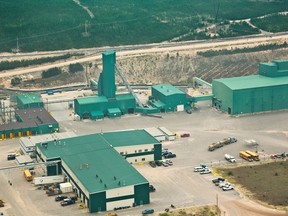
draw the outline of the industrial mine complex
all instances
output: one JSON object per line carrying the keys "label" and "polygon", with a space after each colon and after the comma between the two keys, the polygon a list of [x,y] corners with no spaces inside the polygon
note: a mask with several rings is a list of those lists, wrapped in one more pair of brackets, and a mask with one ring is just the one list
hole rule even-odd
{"label": "industrial mine complex", "polygon": [[[199,155],[206,151],[208,146],[213,140],[217,141],[216,132],[220,127],[226,129],[220,136],[237,136],[243,139],[253,138],[252,134],[233,134],[233,129],[239,126],[231,126],[232,122],[240,125],[239,121],[248,121],[246,116],[252,116],[256,118],[262,115],[281,113],[288,109],[288,60],[277,60],[267,63],[259,63],[259,70],[258,75],[216,79],[209,83],[197,77],[193,78],[193,85],[189,88],[177,87],[170,84],[159,84],[148,86],[144,93],[139,94],[142,90],[136,90],[130,86],[117,63],[115,51],[111,50],[102,53],[102,62],[103,68],[97,83],[97,91],[87,96],[76,97],[77,92],[67,101],[63,102],[66,111],[59,109],[59,113],[54,111],[61,102],[57,103],[57,99],[51,99],[58,94],[65,98],[66,91],[60,93],[54,90],[37,93],[29,93],[17,94],[15,101],[16,107],[12,114],[14,121],[0,125],[0,137],[3,143],[10,141],[18,145],[8,154],[15,154],[17,164],[6,163],[6,173],[11,168],[11,172],[29,170],[34,178],[24,177],[37,187],[45,185],[36,183],[37,178],[63,176],[62,180],[58,182],[51,180],[46,183],[70,183],[72,188],[68,192],[74,194],[86,213],[100,213],[113,212],[120,209],[119,215],[135,215],[134,209],[139,208],[138,213],[150,207],[158,211],[157,206],[163,200],[169,196],[169,192],[162,193],[162,198],[157,197],[157,192],[161,193],[161,186],[156,187],[155,195],[151,193],[151,179],[154,186],[168,178],[172,173],[163,173],[163,179],[153,180],[153,176],[158,174],[144,170],[148,168],[152,170],[160,169],[156,163],[165,160],[169,166],[183,163],[183,169],[190,166],[193,174],[193,167],[203,162],[208,166],[212,166],[214,161],[220,164],[223,156],[215,155],[226,147],[211,153],[212,157],[188,163],[192,151],[199,151]],[[206,125],[200,120],[205,118],[206,113],[215,117],[219,123],[219,128],[212,128],[212,118],[206,121]],[[126,88],[126,92],[118,93],[115,76],[119,76]],[[242,147],[238,138],[238,144],[232,144],[227,147],[236,156]],[[208,128],[200,140],[194,140],[193,132],[202,134],[198,126]],[[193,197],[187,188],[187,192],[193,202],[201,204],[201,200]],[[188,181],[190,177],[173,178],[175,184],[179,181]],[[269,147],[259,147],[258,152],[263,148],[263,154],[271,153]],[[0,114],[4,113],[5,105],[1,102]],[[138,126],[127,127],[134,119]],[[36,190],[30,190],[30,196],[41,191]],[[71,130],[69,128],[74,123],[78,129]],[[190,140],[177,144],[184,137]],[[182,129],[181,123],[191,126]],[[62,119],[70,117],[62,126]],[[43,168],[40,172],[37,168],[37,164]],[[169,205],[178,201],[171,199]],[[116,128],[116,124],[126,125]],[[74,200],[62,204],[69,205]],[[169,190],[167,185],[162,191]],[[200,150],[200,144],[206,146]],[[19,157],[26,157],[20,161]],[[212,198],[206,202],[211,203]],[[165,119],[170,119],[168,124]],[[105,123],[110,123],[106,128]],[[231,149],[237,145],[237,149]],[[187,156],[187,160],[181,159]],[[181,202],[176,205],[181,206]]]}

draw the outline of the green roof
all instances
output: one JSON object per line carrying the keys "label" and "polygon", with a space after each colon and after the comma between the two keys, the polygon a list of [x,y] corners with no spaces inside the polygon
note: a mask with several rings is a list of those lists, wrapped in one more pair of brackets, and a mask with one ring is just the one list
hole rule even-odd
{"label": "green roof", "polygon": [[[160,143],[156,139],[144,130],[140,130],[130,130],[93,134],[47,142],[48,144],[47,148],[40,143],[35,145],[41,150],[41,154],[46,156],[45,157],[49,160],[61,158],[82,183],[87,190],[91,193],[108,189],[119,187],[118,183],[120,182],[121,186],[126,185],[141,184],[148,181],[138,173],[114,148],[115,147],[135,145],[141,145],[150,144],[152,145]],[[96,174],[99,176],[99,181],[95,178]],[[106,183],[107,188],[103,187]],[[100,183],[100,178],[102,179],[102,183]],[[114,176],[116,177],[116,181],[114,180]]]}
{"label": "green roof", "polygon": [[288,76],[276,77],[269,77],[258,75],[254,75],[252,76],[247,76],[228,78],[216,79],[212,81],[214,82],[218,82],[222,83],[232,90],[237,90],[254,88],[258,88],[275,86],[284,85],[288,85]]}
{"label": "green roof", "polygon": [[89,192],[89,193],[93,193],[115,188],[126,186],[147,183],[149,182],[134,168],[114,149],[111,147],[109,148],[102,149],[95,151],[73,155],[63,157],[63,160],[66,164],[85,187]]}
{"label": "green roof", "polygon": [[111,108],[107,109],[108,114],[119,114],[120,113],[121,115],[121,110],[118,108]]}
{"label": "green roof", "polygon": [[28,94],[23,94],[17,95],[17,97],[23,104],[38,103],[43,103],[39,95],[37,94],[30,93]]}
{"label": "green roof", "polygon": [[159,141],[157,140],[152,136],[144,130],[127,130],[125,131],[112,132],[104,133],[102,135],[106,142],[113,146],[114,147],[125,146],[136,145],[155,144],[159,143]]}
{"label": "green roof", "polygon": [[154,85],[151,87],[159,92],[161,92],[163,95],[168,96],[176,94],[185,94],[184,92],[175,87],[170,84],[160,84],[158,85]]}
{"label": "green roof", "polygon": [[90,104],[99,103],[108,102],[108,99],[104,96],[93,96],[89,97],[78,98],[74,99],[77,100],[79,104],[83,105],[86,104]]}

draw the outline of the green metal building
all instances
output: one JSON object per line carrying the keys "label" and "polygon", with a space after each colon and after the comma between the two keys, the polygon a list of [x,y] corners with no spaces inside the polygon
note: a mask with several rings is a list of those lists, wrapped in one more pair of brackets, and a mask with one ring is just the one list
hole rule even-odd
{"label": "green metal building", "polygon": [[116,56],[115,51],[107,51],[102,54],[103,69],[99,77],[98,84],[98,96],[86,97],[82,98],[78,98],[74,100],[74,111],[79,115],[81,119],[89,118],[95,120],[104,118],[105,115],[111,118],[118,117],[124,114],[131,113],[135,113],[136,104],[136,100],[132,94],[116,94],[115,75],[115,70]]}
{"label": "green metal building", "polygon": [[261,63],[259,66],[259,75],[248,76],[229,78],[217,79],[212,82],[213,97],[212,102],[213,106],[221,110],[233,115],[252,113],[285,109],[288,109],[288,60],[277,60],[270,63]]}
{"label": "green metal building", "polygon": [[24,94],[18,95],[16,96],[17,106],[20,109],[26,109],[31,108],[42,107],[45,105],[38,94],[34,94],[30,93],[28,94]]}
{"label": "green metal building", "polygon": [[149,192],[149,182],[130,164],[141,162],[161,159],[161,155],[162,145],[152,136],[144,130],[129,130],[94,134],[36,144],[36,154],[38,160],[51,162],[61,160],[61,162],[47,168],[47,175],[54,175],[63,172],[67,177],[73,186],[75,191],[78,195],[83,203],[87,206],[90,212],[95,212],[113,210],[114,208],[130,206],[130,207],[150,203]]}
{"label": "green metal building", "polygon": [[152,88],[152,96],[149,101],[149,104],[157,108],[162,112],[166,112],[183,111],[187,109],[191,109],[191,102],[192,98],[182,91],[175,87],[169,84],[160,84],[158,85],[153,85]]}

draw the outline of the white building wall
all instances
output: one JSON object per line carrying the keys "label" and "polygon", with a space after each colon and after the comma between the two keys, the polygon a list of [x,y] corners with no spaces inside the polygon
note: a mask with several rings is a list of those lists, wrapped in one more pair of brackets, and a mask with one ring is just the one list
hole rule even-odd
{"label": "white building wall", "polygon": [[[135,194],[134,193],[134,185],[130,186],[129,186],[118,188],[113,189],[109,190],[106,191],[106,199],[117,197],[131,195]],[[121,185],[125,184],[126,183],[121,181]],[[116,180],[117,182],[117,179]]]}
{"label": "white building wall", "polygon": [[[154,154],[149,154],[151,155],[145,155],[133,157],[127,157],[126,160],[130,163],[134,163],[145,162],[154,161]],[[145,160],[142,159],[144,158]]]}
{"label": "white building wall", "polygon": [[149,145],[145,144],[147,145],[137,145],[127,146],[115,147],[115,150],[120,154],[125,156],[127,154],[135,154],[148,151],[154,151],[154,144],[147,144]]}
{"label": "white building wall", "polygon": [[106,203],[106,207],[107,211],[111,210],[115,210],[113,209],[116,208],[126,206],[131,206],[132,208],[134,201],[135,203],[134,198],[130,198],[132,199],[118,200],[120,201],[108,202]]}

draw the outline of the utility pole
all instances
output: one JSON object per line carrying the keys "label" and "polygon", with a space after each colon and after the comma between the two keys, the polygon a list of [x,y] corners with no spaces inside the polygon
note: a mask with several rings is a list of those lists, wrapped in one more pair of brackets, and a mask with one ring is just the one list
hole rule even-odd
{"label": "utility pole", "polygon": [[83,37],[89,37],[90,35],[89,31],[88,33],[88,28],[89,24],[87,20],[86,19],[84,26],[85,29],[83,33],[82,32]]}

